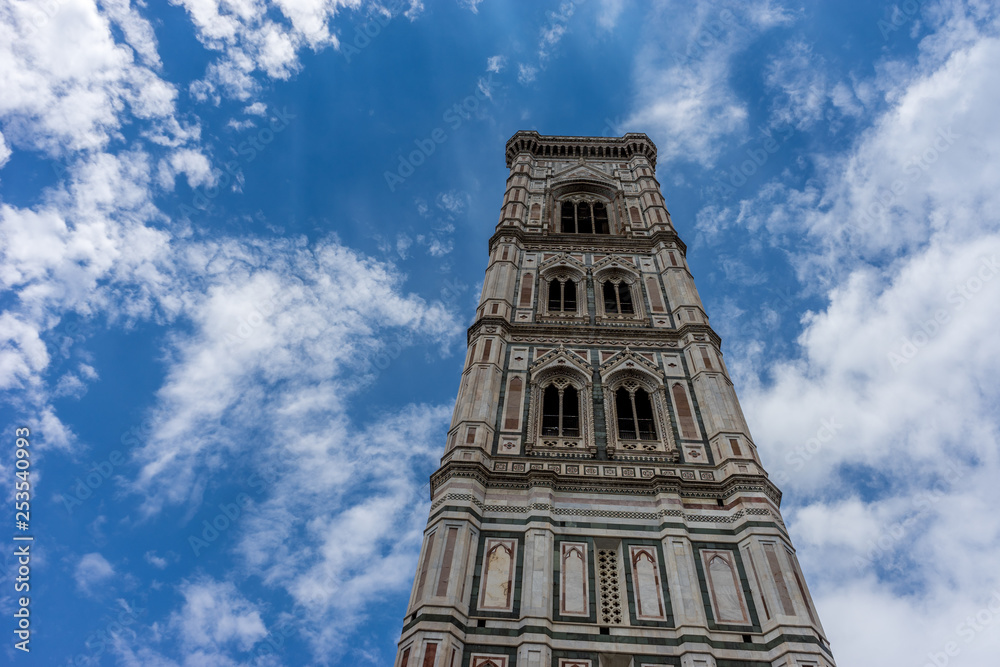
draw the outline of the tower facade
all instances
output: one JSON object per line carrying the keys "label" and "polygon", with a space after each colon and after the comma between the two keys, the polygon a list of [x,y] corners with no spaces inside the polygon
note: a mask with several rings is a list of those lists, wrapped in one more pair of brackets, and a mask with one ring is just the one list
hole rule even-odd
{"label": "tower facade", "polygon": [[475,322],[469,329],[466,363],[441,466],[431,479],[431,508],[395,667],[832,667],[832,655],[779,511],[780,493],[763,470],[726,369],[718,337],[710,326],[655,176],[656,148],[645,134],[630,133],[618,138],[545,136],[523,130],[507,141],[506,164],[510,171]]}

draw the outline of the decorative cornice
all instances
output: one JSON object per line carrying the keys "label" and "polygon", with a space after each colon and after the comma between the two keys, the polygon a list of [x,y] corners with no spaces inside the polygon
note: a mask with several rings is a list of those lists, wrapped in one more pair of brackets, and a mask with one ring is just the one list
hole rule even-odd
{"label": "decorative cornice", "polygon": [[552,323],[512,323],[500,318],[486,316],[476,321],[468,328],[467,341],[470,345],[474,338],[482,333],[499,334],[512,343],[527,343],[554,346],[561,344],[568,346],[580,345],[626,347],[637,349],[679,349],[686,344],[686,338],[696,341],[705,336],[721,349],[722,339],[709,325],[698,323],[685,323],[676,329],[657,329],[646,326],[624,326],[620,324],[602,324],[592,325],[575,322],[566,324]]}
{"label": "decorative cornice", "polygon": [[654,253],[661,242],[668,247],[675,247],[686,255],[686,246],[675,231],[657,230],[648,236],[625,236],[610,234],[568,234],[529,232],[514,226],[503,226],[496,231],[489,241],[489,249],[491,254],[497,243],[517,241],[528,251],[582,252],[606,253],[610,252],[644,254]]}
{"label": "decorative cornice", "polygon": [[[525,490],[539,486],[551,488],[558,492],[652,496],[665,493],[691,498],[725,499],[736,493],[762,493],[780,508],[782,493],[766,476],[742,474],[732,475],[721,480],[691,479],[680,474],[689,470],[669,463],[679,474],[670,476],[655,471],[652,476],[587,476],[575,474],[565,474],[549,469],[529,469],[522,472],[490,470],[484,463],[452,459],[444,463],[430,478],[431,499],[445,481],[454,477],[473,478],[486,488]],[[578,466],[593,466],[616,465],[639,466],[641,463],[574,459],[571,463],[564,459],[511,459],[508,464],[547,461]],[[715,471],[699,469],[690,472],[710,473]]]}
{"label": "decorative cornice", "polygon": [[506,143],[506,167],[511,168],[515,157],[522,152],[527,152],[538,158],[578,158],[604,160],[629,160],[638,155],[645,156],[655,170],[657,150],[655,145],[645,133],[627,133],[620,137],[565,136],[541,135],[536,131],[526,131],[522,130],[515,133]]}

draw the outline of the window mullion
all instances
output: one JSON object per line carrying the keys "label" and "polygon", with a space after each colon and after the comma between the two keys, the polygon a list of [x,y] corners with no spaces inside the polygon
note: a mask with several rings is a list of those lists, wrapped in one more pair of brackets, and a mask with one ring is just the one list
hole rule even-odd
{"label": "window mullion", "polygon": [[558,413],[558,432],[560,437],[563,436],[563,389],[559,387],[558,392],[558,398],[559,396],[558,405],[559,408]]}
{"label": "window mullion", "polygon": [[630,392],[630,401],[632,409],[633,417],[635,425],[635,433],[637,439],[641,439],[641,434],[635,401],[635,392]]}

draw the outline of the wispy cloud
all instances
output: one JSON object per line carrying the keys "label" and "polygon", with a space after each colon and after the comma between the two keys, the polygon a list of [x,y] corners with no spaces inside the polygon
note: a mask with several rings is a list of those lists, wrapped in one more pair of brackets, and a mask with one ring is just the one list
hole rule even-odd
{"label": "wispy cloud", "polygon": [[786,11],[768,2],[748,3],[717,3],[699,2],[693,11],[677,12],[672,5],[659,6],[650,12],[645,28],[653,33],[668,29],[674,38],[670,40],[654,40],[636,56],[634,74],[636,94],[631,115],[615,131],[642,128],[657,141],[659,161],[688,160],[710,168],[724,147],[745,134],[748,127],[748,112],[746,104],[735,92],[730,82],[730,74],[736,58],[761,32],[793,20]]}

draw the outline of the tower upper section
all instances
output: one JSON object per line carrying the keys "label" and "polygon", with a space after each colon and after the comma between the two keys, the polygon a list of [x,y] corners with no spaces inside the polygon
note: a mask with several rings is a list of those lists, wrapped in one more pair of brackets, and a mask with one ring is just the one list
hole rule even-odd
{"label": "tower upper section", "polygon": [[644,133],[629,133],[619,138],[543,136],[533,131],[519,131],[506,144],[506,164],[510,171],[498,228],[511,227],[531,233],[554,234],[593,234],[617,237],[649,237],[658,232],[673,231],[668,212],[655,177],[656,147]]}

